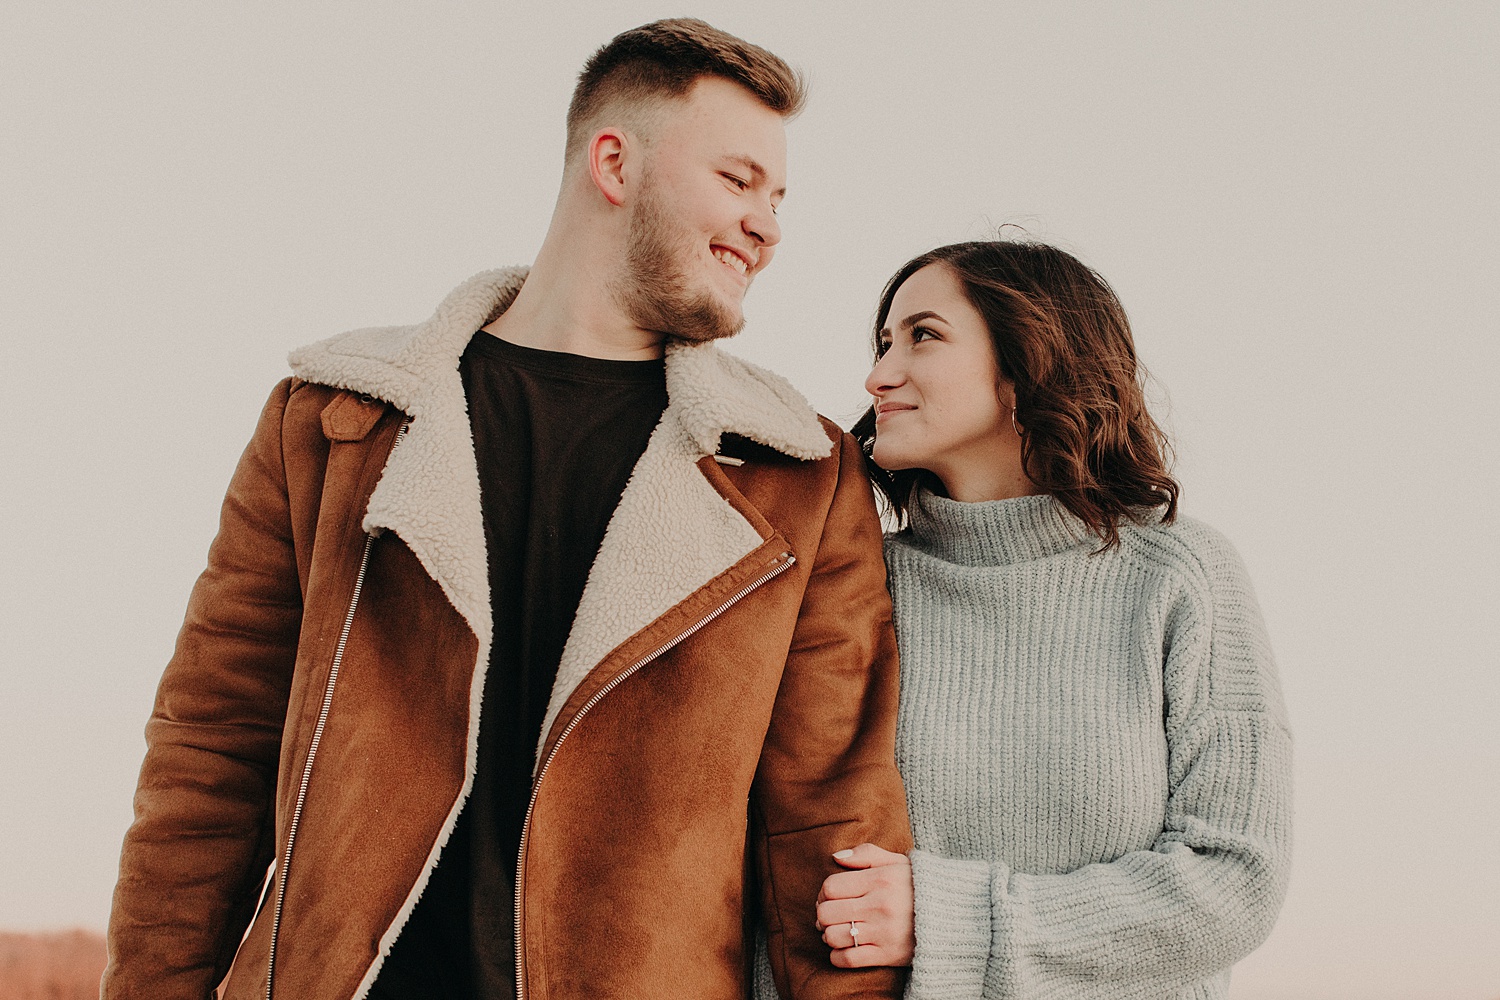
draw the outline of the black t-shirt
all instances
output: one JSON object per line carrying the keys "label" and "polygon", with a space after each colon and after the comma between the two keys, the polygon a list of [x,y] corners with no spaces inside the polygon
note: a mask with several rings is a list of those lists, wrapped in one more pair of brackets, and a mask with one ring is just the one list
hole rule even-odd
{"label": "black t-shirt", "polygon": [[515,997],[514,916],[515,868],[537,746],[559,660],[600,542],[626,483],[667,403],[663,362],[606,360],[519,347],[481,331],[470,343],[459,363],[477,456],[495,637],[484,684],[474,787],[429,882],[369,995],[376,1000],[495,1000]]}

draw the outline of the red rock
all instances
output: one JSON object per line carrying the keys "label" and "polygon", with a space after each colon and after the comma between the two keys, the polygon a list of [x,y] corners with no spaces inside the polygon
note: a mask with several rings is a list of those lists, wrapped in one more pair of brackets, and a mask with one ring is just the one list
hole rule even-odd
{"label": "red rock", "polygon": [[8,1000],[97,1000],[100,980],[106,961],[105,941],[102,935],[84,929],[49,933],[22,933],[0,932],[0,996]]}

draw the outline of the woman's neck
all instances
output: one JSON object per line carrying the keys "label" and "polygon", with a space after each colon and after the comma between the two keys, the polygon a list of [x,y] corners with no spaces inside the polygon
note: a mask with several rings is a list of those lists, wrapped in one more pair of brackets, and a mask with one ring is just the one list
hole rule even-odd
{"label": "woman's neck", "polygon": [[1012,460],[977,462],[958,462],[942,468],[929,470],[940,480],[949,499],[961,502],[980,502],[1043,494],[1044,490],[1036,486],[1026,474],[1020,460],[1020,455],[1016,454]]}

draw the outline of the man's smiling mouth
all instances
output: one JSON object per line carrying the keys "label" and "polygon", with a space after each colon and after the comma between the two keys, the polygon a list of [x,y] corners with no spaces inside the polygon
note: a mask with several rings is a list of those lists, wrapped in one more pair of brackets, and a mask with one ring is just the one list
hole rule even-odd
{"label": "man's smiling mouth", "polygon": [[742,276],[746,276],[752,265],[750,261],[733,249],[720,245],[711,246],[711,254],[722,263],[733,268]]}

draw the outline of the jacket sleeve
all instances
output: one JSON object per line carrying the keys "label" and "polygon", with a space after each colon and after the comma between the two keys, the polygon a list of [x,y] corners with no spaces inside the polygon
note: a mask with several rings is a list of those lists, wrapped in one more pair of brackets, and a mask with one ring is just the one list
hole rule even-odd
{"label": "jacket sleeve", "polygon": [[1151,848],[1059,875],[1015,873],[1001,860],[954,859],[913,851],[916,947],[909,998],[1011,998],[1058,995],[1105,1000],[1167,996],[1222,972],[1265,940],[1285,895],[1290,855],[1290,738],[1268,640],[1241,562],[1227,542],[1197,525],[1196,555],[1205,575],[1194,599],[1169,620],[1163,673],[1170,786],[1162,831]]}
{"label": "jacket sleeve", "polygon": [[282,424],[293,386],[288,379],[274,389],[230,484],[206,568],[194,586],[173,656],[165,669],[146,731],[147,750],[134,799],[134,820],[125,837],[108,932],[109,962],[102,984],[102,997],[204,1000],[222,979],[253,913],[273,852],[273,805],[281,736],[301,617],[301,594],[294,551],[282,447]]}
{"label": "jacket sleeve", "polygon": [[897,660],[889,594],[886,590],[881,531],[858,445],[845,434],[838,455],[838,480],[804,596],[761,759],[752,800],[767,948],[778,992],[788,1000],[836,997],[896,997],[902,992],[906,971],[886,968],[854,971],[834,968],[815,924],[816,899],[824,878],[838,870],[832,853],[867,841],[901,853],[912,845],[904,793],[894,759],[894,735],[898,695]]}

